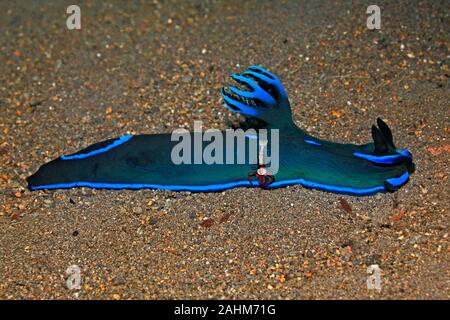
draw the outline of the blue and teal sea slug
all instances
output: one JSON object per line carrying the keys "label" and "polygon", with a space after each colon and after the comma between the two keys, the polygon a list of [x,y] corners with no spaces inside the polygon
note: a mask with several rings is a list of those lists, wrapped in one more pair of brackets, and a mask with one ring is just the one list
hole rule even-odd
{"label": "blue and teal sea slug", "polygon": [[[307,188],[353,195],[369,195],[379,192],[392,192],[405,185],[414,169],[412,155],[407,149],[396,149],[390,128],[379,118],[371,130],[373,141],[364,145],[343,144],[316,138],[296,126],[292,119],[292,115],[288,97],[279,79],[267,70],[257,66],[251,66],[241,74],[232,74],[231,78],[237,82],[239,87],[230,86],[222,89],[224,103],[230,110],[252,118],[257,118],[265,129],[279,129],[279,164],[277,172],[273,174],[267,170],[264,163],[251,163],[249,158],[242,163],[227,164],[223,163],[205,164],[186,163],[176,164],[172,158],[172,150],[178,142],[171,139],[171,134],[127,135],[95,144],[71,155],[64,155],[44,165],[33,175],[27,178],[30,190],[82,187],[120,189],[140,189],[145,188],[199,192],[218,191],[238,187],[261,187],[269,189],[299,184]],[[239,153],[236,149],[224,148],[225,152]],[[256,136],[246,135],[249,141],[259,137],[257,132]],[[272,141],[268,140],[267,150],[271,149]],[[203,148],[208,145],[208,141],[203,141]]]}

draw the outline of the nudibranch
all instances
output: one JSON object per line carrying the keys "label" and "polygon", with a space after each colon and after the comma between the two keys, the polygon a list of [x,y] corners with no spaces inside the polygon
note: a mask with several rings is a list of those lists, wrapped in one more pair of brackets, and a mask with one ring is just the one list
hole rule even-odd
{"label": "nudibranch", "polygon": [[[269,189],[299,184],[307,188],[360,196],[373,194],[379,192],[393,192],[405,184],[414,170],[412,155],[409,151],[395,148],[391,131],[387,124],[379,118],[371,131],[373,142],[361,145],[336,143],[316,138],[296,126],[293,120],[288,97],[279,79],[273,74],[258,66],[251,66],[241,74],[232,74],[231,78],[237,82],[238,87],[230,86],[221,90],[225,106],[232,111],[251,118],[257,118],[264,128],[278,130],[279,165],[276,173],[271,173],[264,163],[252,163],[246,158],[244,162],[231,164],[220,162],[210,163],[174,163],[171,155],[177,142],[172,139],[170,134],[138,135],[127,135],[95,144],[71,155],[64,155],[44,165],[33,175],[27,179],[30,190],[82,187],[120,189],[139,189],[146,188],[198,192],[219,191],[236,187],[260,187]],[[247,135],[247,140],[258,139],[258,133],[254,135]],[[228,149],[223,152],[238,153],[237,149]],[[272,141],[269,140],[266,147],[270,150]],[[203,147],[209,144],[203,140]],[[196,133],[189,133],[192,137]]]}

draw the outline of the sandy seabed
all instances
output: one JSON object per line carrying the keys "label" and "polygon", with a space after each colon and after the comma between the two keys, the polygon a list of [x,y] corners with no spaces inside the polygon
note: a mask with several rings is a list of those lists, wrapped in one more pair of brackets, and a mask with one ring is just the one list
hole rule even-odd
{"label": "sandy seabed", "polygon": [[[67,30],[65,6],[27,1],[0,2],[0,130],[0,298],[65,299],[192,299],[209,298],[304,299],[316,298],[449,299],[448,265],[449,176],[449,3],[444,1],[381,1],[382,29],[370,31],[366,26],[368,1],[344,4],[329,1],[173,1],[162,4],[155,2],[81,2],[82,30]],[[98,141],[126,134],[170,132],[177,127],[192,128],[193,120],[202,120],[205,127],[224,129],[240,119],[223,107],[218,89],[229,82],[228,73],[241,72],[252,63],[266,67],[280,77],[289,95],[296,123],[315,136],[340,142],[369,143],[371,125],[381,116],[393,130],[397,146],[411,150],[417,168],[409,183],[396,193],[359,198],[310,190],[297,186],[274,190],[236,189],[218,193],[199,194],[151,190],[129,191],[80,189],[28,192],[25,178],[37,170],[39,166],[63,153],[69,154]],[[64,271],[72,264],[80,267],[82,283],[80,290],[67,290]],[[367,267],[376,264],[380,266],[382,290],[367,290]]]}

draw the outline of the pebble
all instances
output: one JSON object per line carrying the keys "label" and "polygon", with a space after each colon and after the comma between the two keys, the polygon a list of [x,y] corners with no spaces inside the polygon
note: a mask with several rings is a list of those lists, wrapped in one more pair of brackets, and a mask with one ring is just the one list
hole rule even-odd
{"label": "pebble", "polygon": [[142,214],[143,211],[142,207],[138,206],[139,207],[134,207],[132,210],[134,214]]}
{"label": "pebble", "polygon": [[126,278],[123,276],[118,276],[113,279],[113,284],[117,286],[126,284]]}
{"label": "pebble", "polygon": [[186,75],[182,77],[182,81],[185,83],[187,83],[191,82],[192,78],[192,76],[190,75]]}
{"label": "pebble", "polygon": [[369,255],[366,259],[366,264],[369,265],[373,265],[375,264],[380,265],[381,261],[381,256],[378,254],[371,254],[373,255]]}

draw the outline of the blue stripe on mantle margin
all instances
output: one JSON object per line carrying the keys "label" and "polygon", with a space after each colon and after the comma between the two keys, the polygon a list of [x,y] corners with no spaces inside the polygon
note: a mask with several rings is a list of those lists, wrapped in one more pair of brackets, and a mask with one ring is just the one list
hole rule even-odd
{"label": "blue stripe on mantle margin", "polygon": [[82,159],[86,158],[102,153],[106,152],[130,140],[133,136],[131,135],[126,135],[120,137],[107,146],[102,148],[100,148],[84,154],[78,154],[66,156],[67,155],[62,155],[59,159],[66,160],[71,160]]}
{"label": "blue stripe on mantle margin", "polygon": [[[219,184],[206,185],[202,186],[188,185],[168,185],[152,184],[130,183],[112,183],[90,182],[79,182],[65,183],[37,186],[30,186],[30,190],[68,188],[77,187],[86,187],[102,189],[155,189],[177,191],[208,192],[215,191],[220,191],[236,187],[255,187],[260,186],[258,181],[253,181],[253,185],[248,181],[242,181]],[[265,188],[276,188],[286,186],[299,184],[307,188],[317,189],[332,192],[359,196],[370,195],[379,192],[386,191],[385,185],[368,188],[359,189],[348,187],[343,187],[328,185],[320,183],[308,181],[303,179],[295,179],[291,180],[276,181]],[[407,171],[403,175],[397,178],[392,178],[385,180],[395,187],[400,187],[408,181],[409,175]]]}

